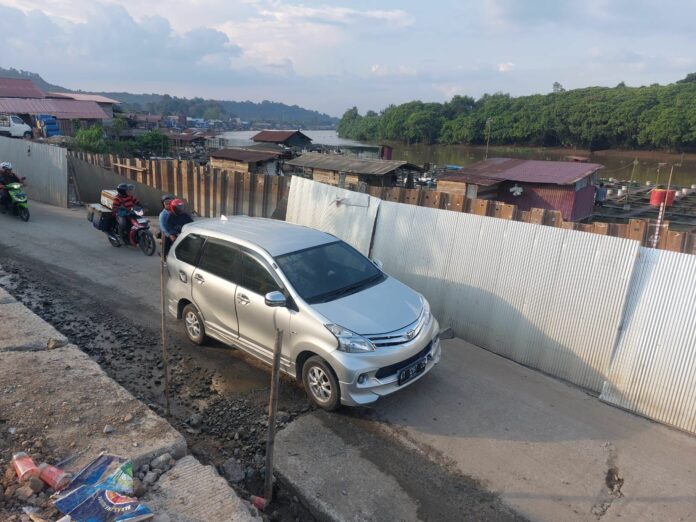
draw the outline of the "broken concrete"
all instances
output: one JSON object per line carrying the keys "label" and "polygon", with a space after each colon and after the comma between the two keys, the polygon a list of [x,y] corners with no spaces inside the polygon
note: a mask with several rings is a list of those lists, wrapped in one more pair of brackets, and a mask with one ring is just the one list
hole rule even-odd
{"label": "broken concrete", "polygon": [[418,522],[418,506],[393,477],[385,473],[370,461],[361,457],[359,449],[348,445],[330,429],[326,427],[316,415],[304,415],[277,434],[275,464],[277,474],[294,488],[307,504],[313,515],[322,520],[373,522],[391,520],[406,522]]}
{"label": "broken concrete", "polygon": [[173,468],[161,476],[154,491],[146,495],[144,500],[150,509],[157,514],[152,522],[192,522],[205,521],[250,522],[262,520],[251,513],[242,500],[231,490],[226,482],[212,466],[204,466],[192,456],[187,456],[177,462]]}
{"label": "broken concrete", "polygon": [[3,322],[3,326],[0,330],[0,352],[7,351],[28,351],[45,350],[49,344],[54,345],[65,345],[69,342],[66,337],[61,334],[50,325],[34,314],[30,312],[20,303],[4,290],[0,288],[0,316]]}

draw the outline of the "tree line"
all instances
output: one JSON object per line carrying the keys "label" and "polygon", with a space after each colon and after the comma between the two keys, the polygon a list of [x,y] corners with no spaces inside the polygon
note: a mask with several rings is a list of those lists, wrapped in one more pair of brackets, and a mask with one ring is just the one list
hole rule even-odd
{"label": "tree line", "polygon": [[502,93],[486,94],[477,100],[471,97],[456,95],[446,103],[427,103],[416,101],[390,106],[379,113],[371,111],[362,116],[355,106],[345,112],[337,128],[338,136],[363,141],[394,140],[408,143],[483,144],[489,139],[491,144],[504,145],[570,147],[574,146],[594,150],[613,148],[646,149],[696,150],[696,72],[673,84],[629,87],[622,83],[613,88],[595,87],[567,90],[555,82],[552,93],[517,97]]}

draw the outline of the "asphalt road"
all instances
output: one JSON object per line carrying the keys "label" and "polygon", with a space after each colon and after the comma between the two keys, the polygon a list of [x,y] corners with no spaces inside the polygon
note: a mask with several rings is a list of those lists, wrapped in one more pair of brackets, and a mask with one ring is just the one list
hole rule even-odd
{"label": "asphalt road", "polygon": [[[462,520],[462,506],[470,505],[471,489],[452,490],[432,511],[432,488],[419,487],[423,476],[431,483],[452,481],[452,476],[469,479],[500,496],[503,502],[520,514],[534,520],[696,520],[696,439],[604,404],[583,391],[489,353],[457,339],[444,344],[443,364],[415,384],[368,409],[343,411],[332,430],[348,445],[364,446],[359,453],[395,479],[419,508],[419,520]],[[138,251],[110,247],[104,235],[87,223],[83,209],[67,210],[31,203],[32,219],[28,224],[7,216],[0,216],[0,266],[5,259],[31,267],[40,279],[39,269],[50,273],[51,284],[90,296],[96,306],[102,306],[151,328],[157,326],[159,305],[159,258],[147,258]],[[244,356],[215,347],[202,349],[188,347],[199,365],[208,365],[221,377],[221,389],[267,388],[268,372]],[[392,445],[403,443],[410,451],[394,452]],[[366,442],[366,422],[376,434]],[[421,462],[412,456],[413,449],[427,458]],[[283,394],[296,396],[289,384]],[[408,458],[401,469],[398,458]],[[501,520],[508,511],[500,509]]]}

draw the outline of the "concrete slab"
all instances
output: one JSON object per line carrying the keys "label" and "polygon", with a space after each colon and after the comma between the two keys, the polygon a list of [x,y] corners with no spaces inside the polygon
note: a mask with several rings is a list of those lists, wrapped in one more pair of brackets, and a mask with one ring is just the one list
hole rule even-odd
{"label": "concrete slab", "polygon": [[[184,457],[187,446],[183,436],[104,373],[98,365],[76,347],[70,345],[44,352],[0,352],[0,410],[7,425],[19,428],[25,427],[40,431],[57,454],[67,456],[84,452],[72,465],[77,467],[88,462],[103,451],[131,458],[135,467],[148,463],[155,457],[167,452],[176,458]],[[107,423],[113,427],[113,433],[102,433]],[[129,423],[123,420],[128,413],[134,417]]]}
{"label": "concrete slab", "polygon": [[[376,415],[395,435],[415,444],[453,466],[462,473],[480,480],[519,513],[537,521],[617,521],[696,520],[696,438],[607,405],[582,390],[498,356],[458,339],[444,342],[442,364],[414,385],[375,404]],[[612,491],[607,486],[608,478],[615,485]],[[623,482],[616,481],[612,468]]]}
{"label": "concrete slab", "polygon": [[261,517],[253,516],[246,505],[212,466],[204,466],[192,456],[186,456],[159,479],[155,488],[146,495],[143,500],[156,515],[153,522],[189,522],[208,521],[247,522],[260,521]]}
{"label": "concrete slab", "polygon": [[369,460],[362,458],[358,448],[348,445],[313,413],[297,419],[277,435],[275,461],[276,472],[285,483],[292,485],[314,515],[321,520],[366,522],[392,520],[407,522],[418,521],[418,506],[393,477],[384,472]]}
{"label": "concrete slab", "polygon": [[0,294],[0,316],[4,324],[0,330],[0,352],[9,350],[14,351],[45,350],[49,339],[54,339],[63,344],[67,344],[68,339],[13,298],[3,290]]}

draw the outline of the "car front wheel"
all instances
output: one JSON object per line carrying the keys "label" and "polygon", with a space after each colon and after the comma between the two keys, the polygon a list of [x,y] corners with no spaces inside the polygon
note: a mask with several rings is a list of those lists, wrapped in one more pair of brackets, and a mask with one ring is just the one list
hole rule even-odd
{"label": "car front wheel", "polygon": [[183,309],[182,316],[183,316],[186,333],[190,341],[201,346],[205,343],[206,339],[205,331],[202,319],[197,309],[193,305],[189,304]]}
{"label": "car front wheel", "polygon": [[309,398],[314,404],[323,409],[331,412],[340,406],[340,390],[337,379],[328,363],[318,356],[312,356],[304,363],[302,375],[304,387]]}

